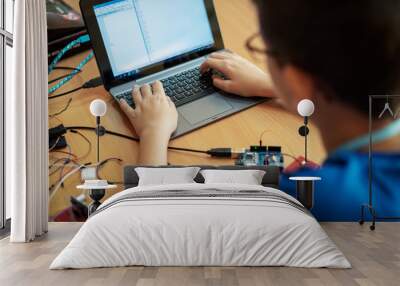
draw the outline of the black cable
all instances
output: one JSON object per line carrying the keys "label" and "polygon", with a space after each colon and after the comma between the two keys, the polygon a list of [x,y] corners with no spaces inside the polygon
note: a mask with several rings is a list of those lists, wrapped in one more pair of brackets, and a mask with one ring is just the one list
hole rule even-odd
{"label": "black cable", "polygon": [[260,136],[259,142],[259,146],[262,146],[262,141],[263,137],[265,134],[266,133],[271,131],[268,129],[267,129],[263,131]]}
{"label": "black cable", "polygon": [[[106,134],[108,134],[119,137],[137,142],[141,141],[138,138],[131,136],[115,132],[106,130]],[[95,127],[79,126],[72,126],[68,127],[65,127],[66,130],[79,130],[94,131],[95,133],[96,129]]]}
{"label": "black cable", "polygon": [[[48,84],[50,84],[62,79],[63,79],[70,76],[70,72],[69,74],[64,75],[56,78],[49,81],[48,80]],[[75,69],[77,70],[77,74],[81,73],[81,70],[79,69]]]}
{"label": "black cable", "polygon": [[[210,157],[228,158],[232,158],[232,155],[237,154],[232,148],[215,148],[207,150],[208,151],[187,148],[175,147],[170,147],[169,145],[168,149],[171,150],[176,151],[189,152],[205,154],[212,156]],[[106,134],[112,135],[133,141],[137,142],[141,141],[138,138],[120,133],[106,130]],[[96,127],[80,126],[71,126],[69,127],[65,127],[65,130],[69,130],[73,133],[73,130],[79,130],[92,131],[96,132]],[[301,161],[294,156],[290,154],[286,153],[280,153],[284,156],[289,157],[293,159],[297,162],[301,164]]]}
{"label": "black cable", "polygon": [[[107,134],[119,137],[133,141],[137,142],[141,141],[138,138],[120,133],[106,130],[106,134]],[[192,149],[187,148],[173,147],[168,147],[169,150],[179,151],[186,152],[200,153],[205,154],[209,154],[209,152],[208,151]],[[81,130],[92,131],[96,131],[96,127],[78,126],[72,126],[68,127],[65,127],[66,130]]]}
{"label": "black cable", "polygon": [[191,149],[187,148],[173,147],[168,147],[169,150],[180,151],[187,152],[200,153],[204,154],[208,154],[208,151],[200,150]]}
{"label": "black cable", "polygon": [[59,115],[63,113],[69,109],[67,108],[69,108],[72,101],[72,98],[70,98],[65,107],[59,111],[53,114],[50,114],[49,117],[51,118]]}
{"label": "black cable", "polygon": [[96,77],[86,82],[81,86],[77,88],[67,91],[63,93],[58,94],[48,97],[48,99],[52,99],[60,97],[65,96],[74,92],[78,91],[82,89],[94,88],[103,84],[102,80],[100,77]]}
{"label": "black cable", "polygon": [[103,85],[103,81],[102,81],[101,77],[98,77],[94,78],[90,80],[85,82],[82,87],[85,89],[89,88],[93,88]]}
{"label": "black cable", "polygon": [[48,99],[52,99],[60,97],[65,96],[72,93],[80,90],[83,89],[83,86],[67,91],[66,92],[55,95],[48,97]]}
{"label": "black cable", "polygon": [[66,131],[67,130],[85,130],[96,131],[96,128],[94,127],[77,126],[72,126],[70,127],[64,127]]}
{"label": "black cable", "polygon": [[119,133],[111,131],[106,130],[106,134],[108,134],[119,137],[123,138],[137,142],[141,141],[140,140],[140,139],[135,137]]}
{"label": "black cable", "polygon": [[[97,178],[100,180],[102,180],[102,178],[99,173],[100,169],[107,163],[111,161],[116,161],[120,166],[123,162],[123,160],[119,158],[113,157],[106,159],[98,163],[95,168]],[[111,184],[116,184],[114,183],[116,182],[107,180],[108,183]]]}
{"label": "black cable", "polygon": [[80,132],[76,130],[70,130],[70,132],[78,135],[82,138],[88,143],[88,148],[87,152],[83,155],[77,158],[76,160],[78,161],[82,159],[87,157],[90,153],[92,149],[92,144],[90,140],[83,134]]}
{"label": "black cable", "polygon": [[81,70],[74,67],[62,66],[57,66],[52,69],[56,70],[54,69],[63,70],[72,70],[81,71]]}

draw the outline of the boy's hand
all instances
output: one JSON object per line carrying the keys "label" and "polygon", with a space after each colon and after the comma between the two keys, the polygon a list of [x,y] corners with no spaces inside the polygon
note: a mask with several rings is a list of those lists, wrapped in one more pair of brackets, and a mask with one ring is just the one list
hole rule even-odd
{"label": "boy's hand", "polygon": [[236,54],[225,51],[212,53],[205,62],[201,66],[201,71],[204,73],[211,69],[212,69],[223,74],[226,79],[223,79],[215,74],[213,77],[213,84],[218,88],[226,92],[246,97],[254,96],[267,97],[273,97],[272,86],[271,80],[267,74],[255,65]]}
{"label": "boy's hand", "polygon": [[157,81],[151,85],[145,84],[141,88],[135,87],[132,93],[133,99],[135,103],[135,109],[129,106],[125,100],[120,100],[120,107],[129,119],[140,138],[148,136],[155,137],[168,140],[177,127],[178,114],[175,106],[168,96],[165,93],[161,81]]}

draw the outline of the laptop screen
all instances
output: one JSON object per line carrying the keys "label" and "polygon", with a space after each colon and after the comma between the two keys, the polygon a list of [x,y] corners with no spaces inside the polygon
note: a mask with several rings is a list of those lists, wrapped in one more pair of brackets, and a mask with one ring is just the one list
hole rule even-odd
{"label": "laptop screen", "polygon": [[115,0],[94,6],[94,11],[114,77],[123,78],[138,73],[144,68],[157,63],[173,59],[185,53],[207,49],[214,45],[214,40],[205,5],[203,0],[129,0]]}

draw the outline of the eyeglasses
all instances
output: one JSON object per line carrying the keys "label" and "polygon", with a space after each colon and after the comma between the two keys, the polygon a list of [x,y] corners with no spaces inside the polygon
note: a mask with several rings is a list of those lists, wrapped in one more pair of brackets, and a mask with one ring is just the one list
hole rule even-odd
{"label": "eyeglasses", "polygon": [[257,32],[248,38],[245,43],[246,49],[251,53],[252,57],[258,60],[265,60],[265,57],[268,56],[277,57],[278,53],[266,47],[265,43],[260,32]]}

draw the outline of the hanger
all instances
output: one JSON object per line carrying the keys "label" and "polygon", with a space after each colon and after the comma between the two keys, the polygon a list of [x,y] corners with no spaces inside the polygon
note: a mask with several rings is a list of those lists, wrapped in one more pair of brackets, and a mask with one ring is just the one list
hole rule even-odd
{"label": "hanger", "polygon": [[387,95],[387,100],[386,102],[383,110],[380,114],[378,118],[381,118],[387,110],[388,112],[389,110],[389,112],[393,118],[394,116],[393,111],[391,109],[389,103],[389,98]]}

